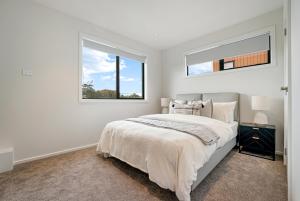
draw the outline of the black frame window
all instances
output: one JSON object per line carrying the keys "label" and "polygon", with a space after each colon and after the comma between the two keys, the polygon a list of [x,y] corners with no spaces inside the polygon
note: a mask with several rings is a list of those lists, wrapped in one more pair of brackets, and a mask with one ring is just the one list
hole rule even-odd
{"label": "black frame window", "polygon": [[269,32],[264,34],[258,35],[253,37],[222,45],[209,49],[204,50],[200,52],[196,52],[188,55],[186,55],[186,75],[189,76],[201,75],[202,74],[220,71],[231,70],[239,68],[245,68],[262,65],[271,64],[271,36]]}
{"label": "black frame window", "polygon": [[82,39],[82,49],[81,54],[82,58],[81,67],[81,71],[82,75],[81,80],[81,99],[86,100],[116,99],[139,100],[145,100],[145,63],[146,57],[133,54],[108,46],[85,39]]}
{"label": "black frame window", "polygon": [[[217,63],[218,69],[217,71],[222,71],[231,70],[239,68],[245,68],[262,65],[270,64],[271,62],[271,50],[268,50],[266,54],[266,58],[265,61],[258,63],[252,64],[250,63],[245,65],[239,66],[236,65],[236,59],[240,57],[241,58],[243,58],[245,55],[234,57],[236,58],[234,60],[234,58],[229,61],[225,61],[225,59],[216,60],[211,62],[212,64],[211,68],[211,72],[215,72],[214,66],[216,62]],[[186,66],[187,70],[187,76],[191,76],[195,74],[190,75],[191,70],[190,67],[192,66]],[[228,63],[232,63],[232,65],[229,69],[228,66],[226,69],[225,64]]]}

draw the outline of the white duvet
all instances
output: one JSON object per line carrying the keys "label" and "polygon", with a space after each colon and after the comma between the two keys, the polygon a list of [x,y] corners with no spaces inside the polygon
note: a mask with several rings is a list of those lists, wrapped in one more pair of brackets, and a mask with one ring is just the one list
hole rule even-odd
{"label": "white duvet", "polygon": [[191,186],[197,177],[197,170],[206,163],[217,148],[221,147],[233,138],[236,134],[231,125],[217,120],[205,117],[192,115],[172,114],[156,114],[147,116],[151,117],[160,118],[193,123],[201,122],[217,133],[220,137],[217,143],[210,145],[204,145],[198,138],[188,134],[173,130],[155,127],[133,122],[121,120],[108,123],[105,127],[101,135],[97,150],[100,153],[106,153],[123,161],[138,169],[148,173],[150,180],[156,183],[163,188],[169,189],[175,192],[179,200],[190,201]]}

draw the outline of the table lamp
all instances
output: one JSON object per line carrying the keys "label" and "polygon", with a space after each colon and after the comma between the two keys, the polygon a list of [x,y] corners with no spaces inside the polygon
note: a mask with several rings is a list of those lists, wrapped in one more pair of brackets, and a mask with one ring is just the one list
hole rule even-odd
{"label": "table lamp", "polygon": [[168,114],[169,112],[169,108],[170,98],[161,98],[161,104],[162,110],[162,114]]}
{"label": "table lamp", "polygon": [[259,124],[268,124],[268,117],[266,113],[263,111],[268,111],[270,108],[270,106],[268,98],[264,96],[252,96],[252,110],[256,111],[255,112],[254,121],[254,123]]}

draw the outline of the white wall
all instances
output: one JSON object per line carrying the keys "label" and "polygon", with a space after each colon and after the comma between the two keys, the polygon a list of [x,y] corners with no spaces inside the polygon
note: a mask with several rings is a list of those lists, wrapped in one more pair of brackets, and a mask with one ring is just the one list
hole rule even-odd
{"label": "white wall", "polygon": [[[270,112],[271,122],[278,126],[277,139],[277,150],[282,152],[283,138],[283,102],[282,95],[279,89],[283,82],[282,53],[282,11],[278,10],[258,18],[182,44],[163,52],[163,82],[161,82],[161,52],[99,27],[28,1],[5,0],[0,2],[0,92],[0,144],[6,141],[15,147],[15,160],[19,160],[75,147],[96,143],[105,124],[110,121],[138,115],[159,112],[159,99],[162,93],[161,88],[162,85],[164,96],[173,96],[177,93],[199,92],[234,91],[242,93],[242,121],[252,121],[253,114],[250,109],[249,95],[268,95],[274,99],[273,108]],[[78,103],[78,96],[78,40],[79,32],[90,34],[135,50],[147,53],[148,57],[148,103],[122,103],[118,102],[96,103]],[[248,71],[194,78],[185,78],[183,53],[187,51],[244,34],[276,23],[277,39],[277,66],[255,71]],[[33,77],[25,77],[21,75],[21,68],[32,69]]]}
{"label": "white wall", "polygon": [[300,71],[300,63],[299,59],[300,51],[300,12],[299,14],[300,6],[300,2],[297,0],[291,0],[291,93],[292,101],[291,110],[291,123],[292,127],[291,131],[291,136],[289,146],[288,156],[289,162],[288,166],[289,170],[289,201],[300,201],[300,166],[300,134],[300,124],[299,126],[300,118],[300,109],[299,105],[300,101],[300,77],[299,79]]}
{"label": "white wall", "polygon": [[[281,9],[272,12],[233,26],[191,41],[186,42],[175,47],[163,51],[163,96],[174,97],[176,93],[205,92],[237,92],[241,93],[241,121],[246,122],[251,122],[253,118],[253,113],[251,109],[250,95],[263,95],[271,97],[272,101],[271,111],[269,111],[270,123],[275,124],[277,128],[276,145],[276,151],[282,153],[283,149],[283,95],[280,89],[283,83],[283,49],[282,22],[283,18]],[[227,73],[222,73],[206,76],[190,78],[185,78],[185,72],[184,53],[193,50],[236,37],[265,28],[276,24],[276,36],[277,58],[277,62],[276,66],[266,68],[262,68],[258,70],[250,70]]]}
{"label": "white wall", "polygon": [[[15,160],[19,160],[97,142],[102,129],[107,122],[128,117],[158,112],[161,93],[161,53],[146,46],[88,23],[65,15],[61,13],[27,1],[5,0],[0,2],[0,89],[1,93],[0,100],[0,142],[7,141],[15,147]],[[145,52],[148,56],[148,103],[122,103],[118,102],[98,103],[79,103],[78,98],[79,75],[78,58],[78,42],[79,32],[90,34],[138,51]],[[21,75],[21,68],[32,69],[33,77],[25,77]]]}

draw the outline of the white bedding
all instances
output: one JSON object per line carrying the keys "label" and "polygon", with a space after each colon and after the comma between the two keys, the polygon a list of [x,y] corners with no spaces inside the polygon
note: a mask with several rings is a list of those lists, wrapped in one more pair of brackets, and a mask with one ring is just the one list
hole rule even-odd
{"label": "white bedding", "polygon": [[115,121],[107,124],[102,133],[96,150],[100,153],[106,153],[123,161],[138,169],[148,173],[150,180],[156,183],[163,188],[169,189],[175,192],[179,200],[190,201],[191,186],[197,177],[197,170],[203,166],[209,159],[216,149],[223,146],[229,141],[237,135],[237,123],[233,124],[224,123],[218,120],[200,116],[176,114],[156,114],[147,116],[152,117],[194,123],[201,122],[217,133],[220,137],[217,143],[210,145],[204,145],[200,140],[193,136],[188,134],[173,130],[155,127],[128,121]]}

